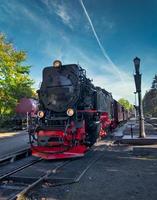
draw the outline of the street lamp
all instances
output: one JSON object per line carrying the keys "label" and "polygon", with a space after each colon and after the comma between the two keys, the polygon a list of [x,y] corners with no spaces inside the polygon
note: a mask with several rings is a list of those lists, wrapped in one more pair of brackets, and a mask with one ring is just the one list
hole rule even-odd
{"label": "street lamp", "polygon": [[138,73],[139,73],[140,64],[140,60],[138,57],[134,58],[133,62],[134,61],[135,68],[135,72]]}
{"label": "street lamp", "polygon": [[146,136],[145,133],[144,121],[143,112],[142,100],[141,95],[141,75],[139,70],[140,68],[140,60],[137,56],[133,61],[134,62],[135,70],[134,78],[135,82],[136,89],[136,93],[138,93],[138,104],[139,104],[138,108],[139,112],[139,136],[140,138],[144,138]]}
{"label": "street lamp", "polygon": [[137,123],[137,113],[138,109],[136,96],[136,92],[134,92],[135,96],[134,108],[135,112],[135,119]]}

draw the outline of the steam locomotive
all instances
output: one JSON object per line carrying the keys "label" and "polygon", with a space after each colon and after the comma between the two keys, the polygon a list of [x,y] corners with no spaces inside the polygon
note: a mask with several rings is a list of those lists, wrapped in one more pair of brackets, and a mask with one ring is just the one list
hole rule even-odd
{"label": "steam locomotive", "polygon": [[99,136],[103,137],[109,129],[115,128],[119,122],[127,119],[128,115],[127,111],[116,101],[112,97],[111,93],[107,92],[106,90],[99,87],[95,87],[92,83],[92,81],[86,77],[86,71],[77,64],[62,65],[61,61],[57,60],[53,62],[53,66],[47,67],[43,69],[43,74],[41,86],[38,91],[39,103],[39,110],[37,116],[36,122],[31,124],[29,130],[29,135],[32,153],[35,156],[47,159],[59,159],[83,156],[87,149],[94,144]]}

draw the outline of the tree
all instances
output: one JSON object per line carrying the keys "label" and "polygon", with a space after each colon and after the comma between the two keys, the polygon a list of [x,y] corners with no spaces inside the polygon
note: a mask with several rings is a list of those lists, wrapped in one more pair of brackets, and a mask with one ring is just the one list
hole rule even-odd
{"label": "tree", "polygon": [[143,104],[144,114],[148,116],[150,116],[157,117],[157,75],[155,75],[154,80],[153,78],[151,89],[145,93],[143,100]]}
{"label": "tree", "polygon": [[133,105],[129,103],[129,101],[123,98],[120,98],[118,101],[124,108],[128,110],[132,110],[133,109]]}
{"label": "tree", "polygon": [[29,74],[30,70],[30,66],[25,66],[21,63],[26,60],[26,53],[23,51],[17,51],[10,42],[7,41],[5,36],[3,35],[5,34],[0,34],[0,116],[9,114],[13,113],[13,112],[18,100],[23,97],[31,97],[33,94],[33,90],[32,88],[33,82],[30,78]]}
{"label": "tree", "polygon": [[153,80],[151,89],[157,89],[157,74],[156,74]]}

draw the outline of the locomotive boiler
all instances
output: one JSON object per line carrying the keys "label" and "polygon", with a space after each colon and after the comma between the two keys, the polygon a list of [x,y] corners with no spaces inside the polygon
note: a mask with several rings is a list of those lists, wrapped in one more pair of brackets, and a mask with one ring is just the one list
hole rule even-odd
{"label": "locomotive boiler", "polygon": [[113,112],[113,99],[111,94],[105,90],[94,86],[90,79],[86,78],[86,71],[78,65],[74,64],[64,65],[58,60],[53,62],[53,66],[43,68],[41,88],[38,90],[39,102],[39,110],[37,116],[36,123],[31,125],[29,129],[30,143],[33,156],[41,157],[45,159],[57,159],[83,156],[87,149],[95,143],[99,135],[104,136],[106,133],[106,129],[110,126]]}

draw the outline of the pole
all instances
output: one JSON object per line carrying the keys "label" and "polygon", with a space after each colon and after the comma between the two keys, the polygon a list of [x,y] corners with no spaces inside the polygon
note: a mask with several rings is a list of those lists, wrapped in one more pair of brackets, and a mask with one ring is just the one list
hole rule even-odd
{"label": "pole", "polygon": [[138,94],[139,108],[139,131],[140,129],[139,137],[141,138],[145,138],[146,137],[145,132],[144,120],[143,111],[142,100],[141,95],[141,91],[139,91]]}
{"label": "pole", "polygon": [[135,96],[135,122],[137,122],[137,105],[136,92],[134,92]]}
{"label": "pole", "polygon": [[139,136],[140,138],[144,138],[146,137],[145,130],[144,122],[143,109],[142,103],[141,88],[141,82],[142,74],[140,72],[140,59],[136,57],[133,61],[134,61],[135,69],[134,79],[135,81],[136,91],[138,94],[138,102],[139,108],[138,106],[139,116]]}

